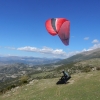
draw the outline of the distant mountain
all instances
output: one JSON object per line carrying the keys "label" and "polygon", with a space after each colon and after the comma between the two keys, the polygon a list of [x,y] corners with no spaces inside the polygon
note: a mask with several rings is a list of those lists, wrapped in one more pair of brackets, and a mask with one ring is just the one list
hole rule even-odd
{"label": "distant mountain", "polygon": [[12,56],[8,56],[6,57],[0,57],[0,64],[9,64],[18,63],[22,63],[34,65],[47,64],[51,63],[55,63],[61,60],[61,59],[48,58],[44,58],[30,57],[26,57]]}
{"label": "distant mountain", "polygon": [[84,60],[87,60],[95,58],[100,58],[100,48],[96,49],[88,51],[83,52],[70,57],[69,58],[58,61],[57,64],[66,64],[72,62],[76,62]]}

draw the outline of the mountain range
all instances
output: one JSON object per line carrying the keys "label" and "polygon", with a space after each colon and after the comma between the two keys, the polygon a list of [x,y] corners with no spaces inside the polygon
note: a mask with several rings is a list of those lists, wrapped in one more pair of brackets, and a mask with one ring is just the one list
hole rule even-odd
{"label": "mountain range", "polygon": [[18,63],[22,63],[32,65],[37,65],[44,64],[55,63],[59,61],[60,60],[62,59],[56,58],[58,59],[52,58],[45,58],[31,57],[26,57],[12,56],[1,56],[0,59],[0,64],[9,64]]}
{"label": "mountain range", "polygon": [[66,63],[66,64],[71,62],[75,62],[79,61],[86,60],[94,58],[100,58],[100,48],[96,49],[88,51],[87,51],[80,53],[77,54],[65,59],[55,58],[46,58],[32,57],[27,57],[13,56],[1,56],[0,59],[0,64],[9,64],[18,63],[22,63],[32,65],[40,65],[44,64],[42,65],[46,64],[57,63],[57,64]]}

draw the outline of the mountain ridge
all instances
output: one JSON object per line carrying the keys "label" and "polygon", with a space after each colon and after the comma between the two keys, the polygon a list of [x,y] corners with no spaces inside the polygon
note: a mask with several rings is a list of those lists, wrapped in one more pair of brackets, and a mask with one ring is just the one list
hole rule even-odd
{"label": "mountain ridge", "polygon": [[66,64],[71,62],[75,62],[84,60],[88,60],[94,58],[100,58],[100,48],[98,48],[93,50],[87,51],[85,51],[72,56],[66,59],[61,60],[56,63],[57,64],[61,64],[65,63]]}
{"label": "mountain ridge", "polygon": [[33,57],[27,57],[13,56],[1,56],[0,59],[0,63],[2,63],[6,64],[7,62],[7,64],[18,63],[33,64],[34,65],[45,64],[54,63],[62,59],[58,58],[47,58]]}

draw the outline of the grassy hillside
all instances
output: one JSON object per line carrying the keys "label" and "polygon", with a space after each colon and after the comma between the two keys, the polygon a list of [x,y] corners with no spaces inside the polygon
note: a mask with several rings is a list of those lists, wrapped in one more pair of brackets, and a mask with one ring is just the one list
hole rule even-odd
{"label": "grassy hillside", "polygon": [[[68,64],[64,64],[59,67],[56,68],[55,71],[59,72],[64,69],[68,71],[69,69],[70,71],[68,72],[75,73],[77,73],[77,71],[80,72],[84,72],[85,71],[86,72],[85,68],[86,70],[86,68],[90,70],[90,71],[94,69],[95,71],[98,67],[100,71],[100,58],[92,58],[94,59],[84,60],[76,62],[73,62]],[[73,72],[73,71],[74,71],[75,72]]]}
{"label": "grassy hillside", "polygon": [[[62,70],[64,70],[68,71],[70,75],[75,74],[73,73],[88,72],[95,70],[100,70],[100,58],[93,58],[95,59],[85,60],[81,61],[67,64],[63,64],[59,66],[57,65],[55,66],[58,66],[53,68],[52,66],[51,71],[49,68],[48,70],[46,69],[42,71],[42,70],[37,71],[29,74],[27,75],[26,76],[29,77],[23,80],[22,81],[21,77],[24,77],[24,75],[16,79],[11,80],[11,79],[4,82],[0,82],[0,93],[1,93],[8,90],[9,89],[10,89],[14,86],[18,86],[20,85],[25,81],[29,82],[30,80],[35,79],[46,79],[50,78],[49,79],[53,78],[57,78],[61,76],[62,76]],[[47,65],[46,65],[47,67],[46,68],[49,66]],[[56,65],[51,65],[54,66]]]}
{"label": "grassy hillside", "polygon": [[60,85],[56,85],[56,83],[58,80],[58,78],[48,79],[35,80],[30,82],[30,84],[25,85],[21,87],[17,87],[14,89],[13,89],[2,95],[0,95],[0,100],[100,100],[100,71],[95,71],[93,72],[85,73],[73,74],[71,79],[70,79],[68,84]]}

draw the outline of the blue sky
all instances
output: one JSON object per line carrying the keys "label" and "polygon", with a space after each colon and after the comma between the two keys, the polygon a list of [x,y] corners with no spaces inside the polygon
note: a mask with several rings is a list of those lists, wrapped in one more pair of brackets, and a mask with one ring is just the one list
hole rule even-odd
{"label": "blue sky", "polygon": [[[3,56],[23,56],[44,57],[53,57],[66,58],[70,56],[79,52],[86,51],[100,47],[100,41],[99,43],[100,37],[100,0],[0,0],[0,55]],[[45,25],[45,21],[50,18],[60,18],[58,17],[63,17],[68,19],[70,22],[70,42],[68,46],[65,46],[61,41],[58,36],[51,36],[46,30]]]}

